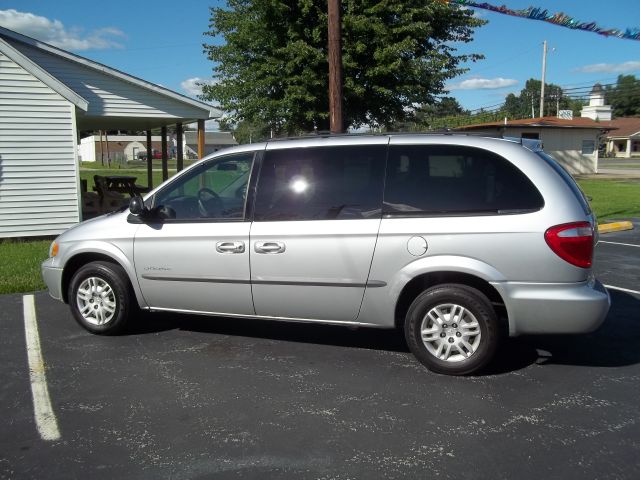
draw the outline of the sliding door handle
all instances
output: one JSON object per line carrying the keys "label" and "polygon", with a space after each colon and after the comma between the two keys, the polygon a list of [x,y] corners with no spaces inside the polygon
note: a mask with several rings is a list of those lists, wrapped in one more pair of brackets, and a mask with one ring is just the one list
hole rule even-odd
{"label": "sliding door handle", "polygon": [[256,253],[268,254],[272,254],[283,253],[286,249],[284,242],[255,242],[254,248]]}

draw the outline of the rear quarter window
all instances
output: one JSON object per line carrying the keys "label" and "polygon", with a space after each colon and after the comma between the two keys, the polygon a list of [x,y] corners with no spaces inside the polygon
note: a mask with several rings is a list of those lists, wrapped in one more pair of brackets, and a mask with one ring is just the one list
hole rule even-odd
{"label": "rear quarter window", "polygon": [[404,145],[390,147],[385,186],[384,211],[385,215],[461,215],[465,214],[488,215],[519,213],[539,210],[545,204],[541,194],[524,173],[506,159],[490,151],[473,147],[445,145]]}
{"label": "rear quarter window", "polygon": [[558,162],[545,152],[541,151],[534,152],[547,163],[563,180],[571,190],[583,209],[585,214],[589,215],[592,213],[591,208],[586,196],[572,177]]}

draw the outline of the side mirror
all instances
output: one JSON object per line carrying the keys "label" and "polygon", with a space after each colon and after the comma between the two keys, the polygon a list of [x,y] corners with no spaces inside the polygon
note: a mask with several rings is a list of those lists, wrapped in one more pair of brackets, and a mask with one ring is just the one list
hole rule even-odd
{"label": "side mirror", "polygon": [[129,209],[130,213],[137,216],[141,215],[147,211],[145,206],[142,197],[138,196],[135,196],[131,198],[129,205]]}

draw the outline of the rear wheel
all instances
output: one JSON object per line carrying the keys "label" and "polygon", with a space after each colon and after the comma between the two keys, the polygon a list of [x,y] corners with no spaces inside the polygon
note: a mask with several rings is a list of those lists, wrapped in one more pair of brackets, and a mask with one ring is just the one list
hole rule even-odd
{"label": "rear wheel", "polygon": [[111,335],[121,332],[126,326],[130,313],[132,298],[127,275],[122,267],[111,262],[96,261],[83,266],[74,274],[69,287],[69,304],[73,315],[77,322],[88,331],[96,334]]}
{"label": "rear wheel", "polygon": [[432,287],[426,290],[416,298],[409,308],[405,321],[405,337],[412,352],[421,363],[434,372],[452,375],[463,375],[476,372],[486,365],[494,355],[498,344],[499,333],[497,316],[488,299],[480,291],[464,285],[454,284],[445,284]]}

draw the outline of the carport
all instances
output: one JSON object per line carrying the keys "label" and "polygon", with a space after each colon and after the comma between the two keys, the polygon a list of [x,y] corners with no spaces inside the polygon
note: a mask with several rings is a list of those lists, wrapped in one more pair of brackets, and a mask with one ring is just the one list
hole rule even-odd
{"label": "carport", "polygon": [[[0,198],[0,237],[48,235],[59,233],[80,220],[80,199],[77,148],[79,132],[87,130],[113,130],[146,131],[147,152],[151,152],[151,130],[160,128],[162,140],[162,178],[168,179],[167,126],[175,125],[177,140],[177,171],[183,168],[183,124],[198,123],[198,155],[204,156],[204,120],[220,117],[219,111],[207,104],[107,66],[0,27],[0,101],[2,105],[0,123],[3,133],[0,137],[0,184],[2,191]],[[148,186],[152,186],[152,155],[147,155]]]}

